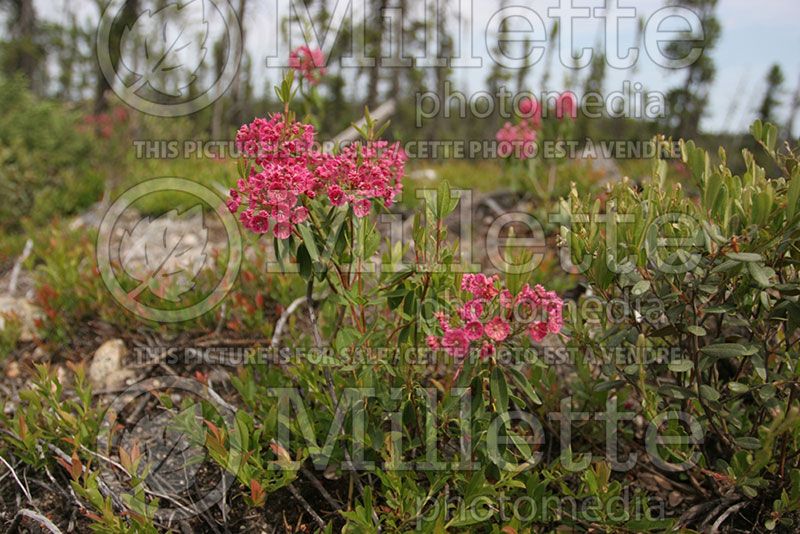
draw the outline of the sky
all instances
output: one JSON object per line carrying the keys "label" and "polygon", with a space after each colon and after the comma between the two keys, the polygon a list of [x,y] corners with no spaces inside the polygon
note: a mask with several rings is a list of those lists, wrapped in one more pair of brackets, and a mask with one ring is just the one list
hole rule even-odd
{"label": "sky", "polygon": [[[743,131],[755,117],[766,87],[766,74],[772,63],[780,64],[786,79],[778,116],[784,122],[788,112],[788,104],[800,81],[800,32],[796,31],[800,17],[800,0],[720,0],[716,14],[723,28],[720,42],[710,54],[718,70],[710,95],[710,107],[701,127],[708,131]],[[246,48],[254,59],[254,81],[257,87],[264,87],[269,80],[278,80],[279,70],[268,68],[266,58],[276,53],[273,45],[276,20],[275,0],[249,0],[248,5]],[[484,69],[455,69],[453,76],[455,86],[468,93],[482,89],[491,63],[487,53],[494,45],[495,34],[490,30],[487,38],[487,24],[500,5],[500,0],[473,0],[472,33],[475,54],[484,59]],[[620,91],[623,81],[640,82],[649,90],[664,92],[682,83],[685,75],[683,70],[673,71],[659,67],[643,51],[634,69],[622,70],[609,69],[604,92]],[[665,5],[664,0],[510,0],[508,4],[528,7],[539,14],[548,29],[553,19],[548,14],[548,8],[563,5],[598,7],[607,4],[635,8],[637,15],[647,19]],[[72,10],[87,20],[97,20],[95,0],[34,0],[37,11],[42,18],[53,20],[62,19],[66,10]],[[554,62],[549,88],[540,87],[543,61],[534,67],[527,84],[534,93],[568,87],[568,79],[576,73]],[[574,42],[576,48],[593,46],[601,34],[603,21],[597,17],[584,21],[575,21]],[[636,32],[634,21],[623,21],[618,32],[620,43],[626,47],[634,44]],[[451,16],[448,22],[452,32],[456,30],[459,22]],[[579,70],[578,77],[584,77],[589,70]],[[795,124],[795,133],[800,129],[800,124]]]}

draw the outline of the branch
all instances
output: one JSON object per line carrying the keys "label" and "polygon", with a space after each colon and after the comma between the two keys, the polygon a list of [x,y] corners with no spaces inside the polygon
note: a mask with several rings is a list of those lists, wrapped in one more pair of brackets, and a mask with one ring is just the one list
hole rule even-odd
{"label": "branch", "polygon": [[281,337],[290,317],[304,304],[307,302],[307,297],[300,297],[291,303],[284,311],[276,324],[271,343],[272,349],[277,349],[279,345]]}
{"label": "branch", "polygon": [[36,521],[53,534],[62,534],[62,531],[49,519],[43,515],[28,509],[20,509],[15,516],[8,532],[11,533],[16,532],[23,516]]}
{"label": "branch", "polygon": [[15,471],[9,463],[0,455],[0,460],[9,470],[15,480],[16,480],[17,484],[25,495],[29,503],[33,504],[33,500],[29,491],[22,483],[18,477]]}
{"label": "branch", "polygon": [[25,245],[22,253],[15,263],[12,270],[9,286],[9,293],[13,296],[16,291],[18,280],[22,265],[30,255],[33,247],[33,241],[29,238]]}
{"label": "branch", "polygon": [[287,487],[292,494],[300,503],[307,513],[313,518],[320,528],[324,530],[326,526],[326,524],[318,514],[314,510],[306,500],[302,496],[294,486],[293,484],[289,484]]}

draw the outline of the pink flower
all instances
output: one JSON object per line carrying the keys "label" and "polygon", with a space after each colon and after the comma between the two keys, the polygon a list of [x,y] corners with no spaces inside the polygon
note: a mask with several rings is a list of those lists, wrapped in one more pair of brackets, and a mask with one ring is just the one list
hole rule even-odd
{"label": "pink flower", "polygon": [[508,309],[512,308],[514,301],[514,297],[508,289],[504,289],[504,290],[500,292],[499,298],[500,304],[503,308]]}
{"label": "pink flower", "polygon": [[273,205],[272,216],[276,222],[281,223],[289,221],[291,218],[291,212],[289,204],[279,204]]}
{"label": "pink flower", "polygon": [[495,317],[485,325],[484,331],[489,338],[497,342],[502,342],[510,335],[510,325],[500,317]]}
{"label": "pink flower", "polygon": [[236,213],[241,205],[241,200],[238,191],[234,189],[231,189],[229,194],[230,196],[226,203],[227,207],[231,213]]}
{"label": "pink flower", "polygon": [[463,321],[467,322],[477,320],[479,320],[483,314],[484,308],[483,304],[480,299],[474,299],[465,303],[459,310],[459,315]]}
{"label": "pink flower", "polygon": [[563,301],[557,297],[548,301],[545,306],[545,310],[547,314],[547,325],[550,333],[559,333],[563,326]]}
{"label": "pink flower", "polygon": [[353,209],[355,214],[358,218],[362,218],[367,216],[370,212],[372,206],[370,200],[366,199],[362,199],[353,204]]}
{"label": "pink flower", "polygon": [[308,209],[303,206],[298,206],[300,207],[295,208],[291,216],[291,222],[294,224],[300,224],[306,221],[309,215]]}
{"label": "pink flower", "polygon": [[573,119],[577,118],[577,97],[573,92],[568,91],[561,94],[556,101],[556,105],[555,112],[558,119],[570,118]]}
{"label": "pink flower", "polygon": [[481,347],[481,357],[485,359],[492,356],[496,353],[496,347],[486,340]]}
{"label": "pink flower", "polygon": [[519,111],[523,116],[528,115],[532,115],[535,108],[538,108],[538,103],[535,99],[527,98],[522,98],[519,103]]}
{"label": "pink flower", "polygon": [[533,341],[537,342],[541,342],[547,335],[548,331],[548,327],[547,323],[543,321],[533,323],[528,330],[529,335]]}
{"label": "pink flower", "polygon": [[300,74],[312,85],[316,85],[320,82],[322,77],[326,74],[325,59],[324,53],[318,49],[312,49],[308,46],[304,45],[299,47],[290,53],[289,62],[289,66]]}
{"label": "pink flower", "polygon": [[332,205],[336,206],[340,206],[344,204],[345,200],[345,196],[342,190],[338,185],[335,184],[328,187],[327,194],[330,200]]}
{"label": "pink flower", "polygon": [[495,283],[499,277],[496,276],[488,277],[481,273],[477,274],[466,274],[463,276],[461,286],[462,290],[472,293],[476,297],[482,299],[493,299],[499,292],[495,286]]}
{"label": "pink flower", "polygon": [[439,311],[435,312],[434,316],[437,320],[440,326],[443,331],[447,331],[449,328],[449,324],[447,315],[443,312]]}
{"label": "pink flower", "polygon": [[516,127],[511,124],[510,122],[506,122],[502,128],[497,132],[496,136],[496,140],[500,143],[511,143],[515,142],[517,138],[517,134]]}
{"label": "pink flower", "polygon": [[523,98],[519,104],[519,112],[523,119],[527,121],[530,126],[534,129],[538,129],[541,124],[541,117],[542,113],[541,106],[538,101],[533,97],[529,98]]}
{"label": "pink flower", "polygon": [[426,341],[428,347],[433,350],[437,350],[442,347],[437,337],[432,335],[428,335],[430,336],[427,336]]}
{"label": "pink flower", "polygon": [[273,232],[276,238],[283,240],[288,239],[291,234],[292,226],[287,222],[279,222],[281,223],[276,223],[273,229]]}
{"label": "pink flower", "polygon": [[267,213],[262,211],[252,217],[249,222],[251,230],[256,233],[261,234],[267,233],[269,230],[269,217]]}
{"label": "pink flower", "polygon": [[458,358],[462,358],[467,355],[469,348],[469,340],[464,330],[460,329],[452,329],[445,332],[444,336],[441,343],[443,348],[445,348],[450,355]]}
{"label": "pink flower", "polygon": [[530,126],[526,121],[520,124],[517,130],[517,143],[518,147],[516,153],[520,159],[529,159],[535,155],[536,147],[537,131]]}
{"label": "pink flower", "polygon": [[483,336],[484,330],[483,325],[478,321],[472,321],[466,324],[465,331],[467,336],[470,341],[474,341],[479,339]]}

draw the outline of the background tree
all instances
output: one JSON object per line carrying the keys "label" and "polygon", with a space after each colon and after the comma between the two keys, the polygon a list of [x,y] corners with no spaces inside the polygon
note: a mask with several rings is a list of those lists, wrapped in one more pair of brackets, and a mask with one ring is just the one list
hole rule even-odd
{"label": "background tree", "polygon": [[679,58],[688,56],[693,48],[702,47],[702,53],[699,58],[686,68],[686,75],[683,85],[670,91],[667,96],[669,111],[667,125],[676,137],[690,138],[697,135],[700,123],[708,106],[709,92],[716,75],[716,69],[710,55],[717,43],[721,34],[721,28],[718,20],[714,14],[719,0],[675,0],[670,4],[690,9],[696,13],[702,22],[703,36],[700,43],[693,41],[680,41],[672,43],[667,50],[670,57]]}
{"label": "background tree", "polygon": [[790,138],[794,135],[794,123],[797,115],[800,110],[800,82],[799,82],[790,102],[789,106],[790,108],[787,121],[785,127],[786,136]]}
{"label": "background tree", "polygon": [[785,79],[779,65],[775,64],[770,69],[766,77],[767,85],[767,89],[762,103],[759,109],[759,116],[763,122],[772,122],[774,119],[775,108],[780,105],[780,101],[778,97]]}
{"label": "background tree", "polygon": [[38,93],[44,88],[46,73],[42,67],[45,57],[45,49],[42,39],[33,0],[0,0],[0,5],[7,14],[7,30],[11,39],[3,44],[2,55],[2,70],[7,74],[21,73],[26,78],[29,88]]}
{"label": "background tree", "polygon": [[[489,57],[492,64],[485,83],[488,91],[491,95],[498,95],[501,89],[508,89],[511,81],[514,77],[512,72],[497,61]],[[493,49],[493,57],[499,57],[512,54],[507,44],[500,40],[499,36],[495,36],[496,44]],[[492,123],[484,126],[488,131],[495,131],[500,125],[501,121],[500,110],[496,110],[495,114],[487,120],[492,120]],[[501,22],[500,29],[500,33],[504,33],[510,31],[510,26],[507,18]],[[500,9],[504,10],[510,6],[508,0],[501,0]]]}
{"label": "background tree", "polygon": [[[120,60],[120,51],[122,35],[127,27],[131,27],[136,21],[140,13],[140,0],[126,0],[120,14],[111,25],[109,42],[108,46],[111,65],[116,70]],[[100,70],[98,62],[95,88],[94,103],[95,114],[103,111],[107,108],[106,93],[111,88],[109,82]],[[102,0],[95,0],[99,15],[101,17],[106,7],[106,3]]]}

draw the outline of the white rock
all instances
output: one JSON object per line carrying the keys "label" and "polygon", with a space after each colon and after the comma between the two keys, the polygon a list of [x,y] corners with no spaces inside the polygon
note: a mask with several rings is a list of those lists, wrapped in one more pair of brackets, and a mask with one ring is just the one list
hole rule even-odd
{"label": "white rock", "polygon": [[34,334],[36,329],[35,320],[41,317],[41,313],[31,302],[24,298],[17,298],[9,296],[0,296],[0,331],[6,328],[6,316],[14,316],[20,321],[21,327],[21,334],[20,341],[27,342],[34,340]]}
{"label": "white rock", "polygon": [[130,369],[123,367],[123,360],[127,352],[124,342],[118,339],[114,339],[106,342],[98,348],[93,357],[89,367],[88,376],[93,388],[98,389],[115,389],[125,386],[126,380],[134,376],[134,372]]}

